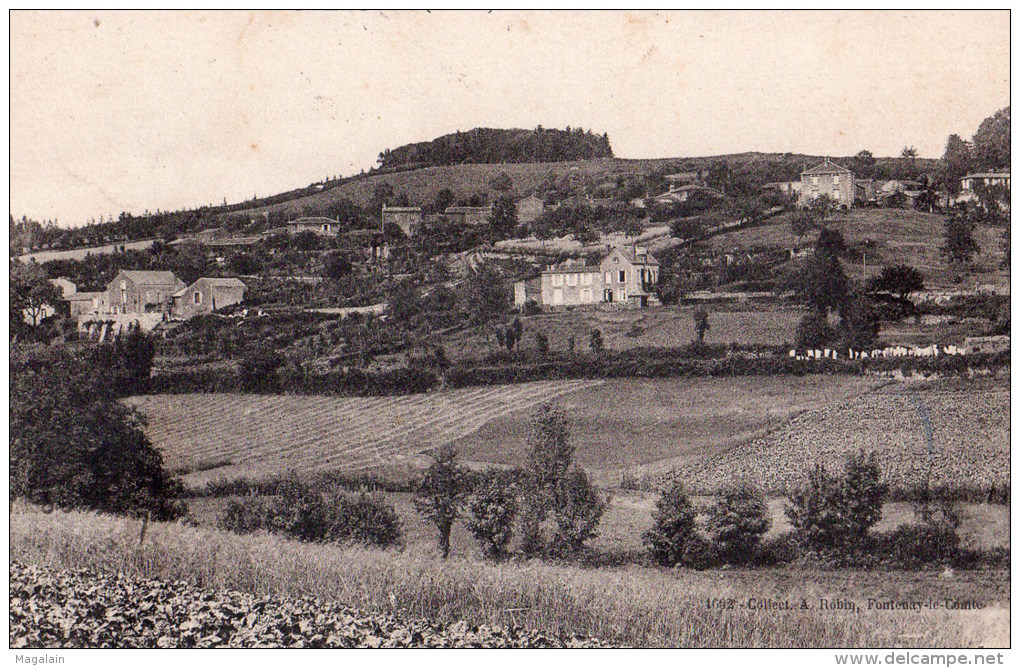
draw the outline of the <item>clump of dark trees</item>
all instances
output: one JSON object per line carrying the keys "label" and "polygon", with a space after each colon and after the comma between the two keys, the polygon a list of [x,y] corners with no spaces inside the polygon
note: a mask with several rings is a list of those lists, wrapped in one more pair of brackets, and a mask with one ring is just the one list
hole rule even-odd
{"label": "clump of dark trees", "polygon": [[381,152],[378,158],[379,166],[384,169],[405,166],[430,166],[437,165],[554,162],[587,159],[612,158],[613,154],[607,133],[600,135],[581,128],[549,129],[540,126],[532,130],[479,128],[443,136],[430,141],[410,144]]}
{"label": "clump of dark trees", "polygon": [[164,468],[162,457],[142,431],[143,417],[119,401],[123,396],[145,390],[155,349],[150,337],[134,329],[107,344],[81,346],[21,344],[13,346],[10,357],[10,499],[21,498],[40,505],[148,515],[158,519],[172,519],[184,515],[180,482]]}
{"label": "clump of dark trees", "polygon": [[882,517],[882,511],[889,489],[881,480],[877,453],[850,452],[841,471],[833,472],[818,464],[806,471],[800,484],[791,490],[785,510],[792,531],[767,541],[764,537],[771,524],[764,491],[752,480],[739,480],[722,485],[709,506],[701,509],[706,518],[700,527],[697,520],[699,513],[683,483],[683,476],[675,470],[664,479],[653,515],[653,524],[643,537],[655,564],[702,569],[728,564],[748,566],[770,566],[805,559],[831,566],[918,568],[945,565],[969,565],[979,556],[962,549],[958,532],[960,519],[952,503],[929,492],[921,494],[914,502],[915,521],[883,533],[873,530]]}

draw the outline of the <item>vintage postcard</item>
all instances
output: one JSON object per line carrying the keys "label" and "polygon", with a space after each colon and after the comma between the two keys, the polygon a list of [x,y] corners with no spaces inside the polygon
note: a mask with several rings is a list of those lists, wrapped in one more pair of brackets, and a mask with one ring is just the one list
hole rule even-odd
{"label": "vintage postcard", "polygon": [[[1010,11],[81,11],[10,11],[9,658],[18,663],[62,663],[72,648],[685,648],[778,650],[783,663],[1004,664],[1011,643],[1010,308]],[[137,653],[88,653],[91,661],[138,661]]]}

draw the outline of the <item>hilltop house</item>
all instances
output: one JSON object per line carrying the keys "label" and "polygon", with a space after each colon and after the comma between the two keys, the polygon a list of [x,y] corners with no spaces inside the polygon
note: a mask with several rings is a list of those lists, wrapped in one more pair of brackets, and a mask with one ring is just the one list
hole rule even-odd
{"label": "hilltop house", "polygon": [[112,314],[170,313],[173,295],[186,285],[170,271],[145,271],[123,270],[108,285],[106,302]]}
{"label": "hilltop house", "polygon": [[400,229],[406,237],[411,238],[420,231],[422,223],[422,212],[421,207],[388,207],[384,204],[382,208],[381,217],[381,226],[382,230],[386,229],[387,225],[394,225],[400,228]]}
{"label": "hilltop house", "polygon": [[208,314],[219,309],[242,302],[246,291],[246,285],[237,278],[199,278],[192,284],[180,290],[173,295],[173,313],[175,317],[189,319],[195,316]]}
{"label": "hilltop house", "polygon": [[552,307],[607,303],[630,305],[636,307],[645,307],[654,299],[652,293],[658,280],[659,264],[643,247],[613,247],[597,266],[569,263],[547,269],[538,277],[516,282],[514,289],[514,302],[519,306],[533,299],[543,305]]}
{"label": "hilltop house", "polygon": [[291,235],[295,235],[301,232],[309,231],[322,236],[337,236],[341,230],[341,224],[339,221],[324,217],[303,217],[296,220],[287,222],[287,229]]}
{"label": "hilltop house", "polygon": [[533,194],[516,202],[516,208],[517,218],[519,223],[530,223],[537,219],[543,212],[545,208],[545,202],[541,199]]}
{"label": "hilltop house", "polygon": [[444,214],[449,222],[454,223],[458,223],[473,226],[488,223],[492,213],[492,206],[479,207],[459,206],[452,206],[445,209]]}
{"label": "hilltop house", "polygon": [[982,172],[965,175],[960,182],[961,187],[960,194],[956,197],[955,202],[968,202],[978,199],[975,189],[975,185],[983,185],[986,187],[1002,187],[1006,192],[1006,202],[1000,202],[1000,204],[1008,204],[1010,188],[1010,172],[1004,172],[998,173],[994,172]]}
{"label": "hilltop house", "polygon": [[813,201],[824,195],[829,197],[836,205],[848,208],[852,208],[855,197],[854,175],[851,171],[826,159],[823,163],[802,172],[801,177],[800,206],[808,206]]}

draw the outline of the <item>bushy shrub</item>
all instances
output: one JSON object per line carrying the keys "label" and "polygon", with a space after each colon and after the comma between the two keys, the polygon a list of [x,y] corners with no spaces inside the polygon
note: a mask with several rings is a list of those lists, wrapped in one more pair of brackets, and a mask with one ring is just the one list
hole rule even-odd
{"label": "bushy shrub", "polygon": [[267,498],[253,494],[249,494],[239,498],[229,499],[219,519],[219,527],[240,534],[247,534],[268,528],[268,513]]}
{"label": "bushy shrub", "polygon": [[229,501],[219,519],[219,527],[240,533],[247,533],[264,530],[300,540],[314,542],[350,542],[386,546],[399,542],[401,535],[400,524],[395,510],[381,495],[362,492],[354,495],[336,488],[321,490],[298,479],[296,475],[292,474],[277,484],[274,497],[251,494]]}
{"label": "bushy shrub", "polygon": [[531,316],[539,314],[543,311],[541,307],[536,300],[529,300],[524,303],[523,309],[523,314],[526,316]]}
{"label": "bushy shrub", "polygon": [[808,348],[812,349],[827,347],[835,338],[836,334],[834,329],[829,324],[825,316],[813,311],[803,317],[797,326],[796,335],[798,348]]}
{"label": "bushy shrub", "polygon": [[696,551],[702,548],[698,543],[699,538],[696,525],[696,512],[685,489],[679,473],[673,470],[666,478],[652,514],[653,526],[645,533],[643,538],[650,551],[652,558],[657,564],[670,567],[689,562]]}
{"label": "bushy shrub", "polygon": [[241,385],[245,392],[276,392],[279,387],[279,380],[277,376],[277,370],[284,364],[284,359],[269,342],[260,342],[246,350],[244,355],[239,364]]}
{"label": "bushy shrub", "polygon": [[900,568],[920,568],[954,563],[960,551],[959,538],[956,530],[951,525],[941,524],[922,523],[902,525],[880,537],[876,547],[882,556],[893,559]]}
{"label": "bushy shrub", "polygon": [[855,552],[862,547],[870,530],[881,518],[883,504],[889,488],[881,481],[876,452],[866,453],[858,451],[848,454],[841,475],[830,475],[822,465],[818,464],[810,471],[806,483],[791,494],[786,513],[801,544],[813,551],[835,550],[844,553]]}
{"label": "bushy shrub", "polygon": [[790,495],[790,501],[785,510],[794,534],[802,546],[809,550],[820,551],[834,548],[842,539],[843,522],[839,514],[841,504],[839,481],[833,476],[819,463],[809,471],[806,483],[793,491]]}
{"label": "bushy shrub", "polygon": [[591,482],[584,470],[575,464],[570,467],[563,478],[559,481],[556,492],[555,512],[556,530],[553,541],[554,547],[561,553],[576,553],[596,534],[601,518],[608,505],[608,501]]}
{"label": "bushy shrub", "polygon": [[748,481],[741,481],[724,484],[716,496],[715,502],[710,511],[707,525],[723,559],[735,563],[748,563],[753,557],[756,549],[763,535],[767,532],[771,522],[764,492],[759,486]]}
{"label": "bushy shrub", "polygon": [[866,453],[862,451],[848,453],[841,482],[842,490],[841,498],[845,520],[845,529],[847,533],[847,539],[856,544],[862,543],[870,529],[881,519],[884,500],[888,493],[888,485],[881,483],[877,452]]}
{"label": "bushy shrub", "polygon": [[478,480],[470,497],[468,503],[471,514],[467,524],[469,530],[481,545],[486,556],[499,559],[505,554],[513,535],[513,526],[518,510],[518,485],[514,476],[506,472],[495,469],[488,469]]}

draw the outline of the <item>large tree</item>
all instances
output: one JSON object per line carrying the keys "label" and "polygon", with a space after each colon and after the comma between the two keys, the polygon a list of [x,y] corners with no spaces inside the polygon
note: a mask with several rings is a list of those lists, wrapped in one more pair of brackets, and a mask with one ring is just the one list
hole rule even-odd
{"label": "large tree", "polygon": [[12,498],[21,497],[40,504],[53,504],[63,508],[83,508],[122,513],[150,512],[158,519],[174,519],[186,510],[178,500],[181,484],[165,470],[160,453],[148,440],[141,428],[144,424],[141,416],[119,401],[117,383],[111,382],[103,364],[92,357],[96,352],[88,349],[72,353],[62,347],[16,347],[10,353],[10,486]]}
{"label": "large tree", "polygon": [[948,137],[945,151],[938,168],[938,175],[941,186],[954,196],[958,195],[960,190],[960,179],[970,171],[971,165],[971,150],[967,143],[954,133]]}
{"label": "large tree", "polygon": [[465,302],[469,309],[468,318],[471,325],[483,331],[485,335],[490,354],[494,354],[491,339],[493,323],[499,320],[506,312],[509,307],[509,300],[508,293],[500,273],[488,263],[483,263],[475,271],[470,274],[466,283],[466,297]]}
{"label": "large tree", "polygon": [[944,233],[944,243],[941,250],[951,263],[969,263],[973,257],[980,249],[973,236],[972,224],[967,218],[965,214],[958,209],[954,209],[947,218]]}
{"label": "large tree", "polygon": [[825,318],[830,310],[841,310],[849,293],[849,284],[839,259],[846,248],[841,234],[836,230],[824,227],[819,236],[814,254],[808,258],[796,279],[795,288],[802,300],[814,308],[819,317]]}
{"label": "large tree", "polygon": [[978,169],[996,170],[1008,168],[1010,161],[1010,106],[998,111],[992,116],[982,122],[973,138],[973,157]]}
{"label": "large tree", "polygon": [[490,223],[494,238],[500,240],[508,238],[513,232],[517,225],[517,215],[516,206],[512,195],[508,194],[504,194],[497,197],[493,205],[492,211],[490,215]]}
{"label": "large tree", "polygon": [[24,263],[17,260],[10,260],[10,319],[11,337],[17,336],[24,324],[24,317],[31,319],[31,326],[36,327],[49,309],[55,310],[62,306],[62,291],[48,280],[46,272],[34,262]]}
{"label": "large tree", "polygon": [[457,452],[448,444],[443,446],[435,453],[433,461],[414,493],[413,502],[416,509],[422,517],[434,524],[438,531],[438,545],[444,560],[449,554],[452,525],[463,509],[470,491],[467,481],[467,470],[456,461]]}

